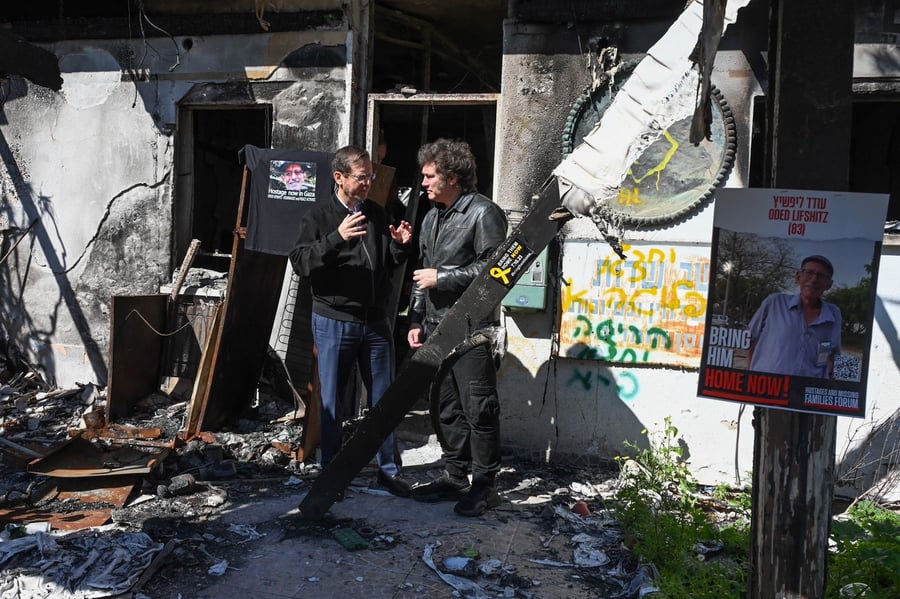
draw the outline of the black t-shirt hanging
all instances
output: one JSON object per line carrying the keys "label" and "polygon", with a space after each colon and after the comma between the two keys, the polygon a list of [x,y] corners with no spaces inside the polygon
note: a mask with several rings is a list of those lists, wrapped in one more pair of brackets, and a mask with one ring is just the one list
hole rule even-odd
{"label": "black t-shirt hanging", "polygon": [[334,183],[331,168],[333,154],[329,153],[291,149],[263,149],[247,144],[240,151],[241,159],[250,170],[250,193],[245,248],[269,254],[288,255],[293,248],[298,236],[300,219],[318,201],[329,201]]}

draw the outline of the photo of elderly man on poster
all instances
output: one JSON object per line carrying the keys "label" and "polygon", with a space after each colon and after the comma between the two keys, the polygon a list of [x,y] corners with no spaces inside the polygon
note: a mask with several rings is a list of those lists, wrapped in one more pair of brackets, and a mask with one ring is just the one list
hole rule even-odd
{"label": "photo of elderly man on poster", "polygon": [[802,259],[795,276],[798,288],[796,292],[776,292],[767,297],[751,319],[749,325],[750,334],[749,370],[830,379],[834,377],[835,357],[841,354],[841,335],[842,319],[840,307],[823,299],[823,294],[831,288],[833,283],[834,267],[829,259],[822,255],[811,255]]}
{"label": "photo of elderly man on poster", "polygon": [[310,200],[314,199],[316,184],[316,164],[307,162],[284,160],[272,160],[270,168],[269,196],[275,199],[295,200],[302,199]]}
{"label": "photo of elderly man on poster", "polygon": [[867,371],[869,366],[886,197],[879,194],[783,189],[733,189],[718,190],[716,199],[703,346],[698,382],[698,396],[782,409],[857,417],[865,416]]}
{"label": "photo of elderly man on poster", "polygon": [[740,342],[730,343],[734,350],[730,367],[754,371],[824,379],[859,380],[859,368],[870,315],[866,309],[871,291],[872,248],[870,243],[856,240],[834,241],[826,243],[795,241],[765,237],[750,233],[720,230],[717,251],[716,293],[711,307],[713,325],[726,330],[734,337],[740,332]]}

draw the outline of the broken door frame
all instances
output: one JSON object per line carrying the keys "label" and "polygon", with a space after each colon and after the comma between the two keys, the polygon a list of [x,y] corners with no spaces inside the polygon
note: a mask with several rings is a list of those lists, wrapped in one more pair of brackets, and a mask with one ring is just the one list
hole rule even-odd
{"label": "broken door frame", "polygon": [[[492,149],[491,164],[496,165],[497,146],[496,141],[496,134],[499,124],[499,112],[500,93],[468,93],[460,94],[418,93],[410,95],[402,94],[371,94],[367,95],[367,111],[366,148],[372,156],[377,156],[378,134],[381,128],[381,106],[385,105],[422,106],[422,135],[419,141],[420,148],[426,141],[429,121],[429,108],[456,106],[495,106],[494,131],[495,135],[491,145]],[[417,182],[410,194],[405,219],[414,225],[419,222],[419,186]],[[408,277],[396,277],[392,291],[392,296],[387,304],[395,318],[390,321],[393,329],[398,310],[403,282]],[[497,169],[492,167],[491,191],[497,190]]]}
{"label": "broken door frame", "polygon": [[[193,229],[197,199],[194,192],[195,180],[197,169],[195,162],[197,158],[196,144],[195,115],[199,112],[207,112],[224,110],[233,111],[243,110],[264,112],[266,121],[264,132],[266,139],[265,147],[268,147],[272,133],[272,105],[267,103],[248,103],[245,99],[235,102],[224,101],[216,104],[197,103],[190,94],[177,105],[177,120],[174,164],[176,174],[173,185],[173,199],[172,244],[173,256],[184,256],[193,237]],[[201,252],[205,253],[213,248],[202,247]],[[227,87],[222,85],[223,93],[227,92]]]}
{"label": "broken door frame", "polygon": [[[377,133],[380,129],[380,105],[398,105],[432,107],[494,105],[499,107],[501,95],[497,93],[473,93],[457,94],[419,93],[411,95],[397,94],[371,94],[367,95],[367,113],[366,148],[372,156],[376,156],[378,139]],[[419,140],[423,144],[427,141],[425,137],[428,129],[429,110],[422,110],[423,139]],[[496,190],[496,182],[497,176],[495,167],[493,171],[492,190]],[[495,133],[499,125],[499,110],[495,110]],[[496,164],[496,141],[492,143],[493,149],[492,163]]]}
{"label": "broken door frame", "polygon": [[220,308],[222,323],[215,327],[214,336],[206,350],[211,356],[204,356],[205,380],[196,386],[188,424],[193,428],[187,431],[188,437],[203,430],[215,430],[234,418],[249,406],[261,373],[281,291],[284,272],[287,266],[287,257],[244,249],[249,208],[250,170],[245,164],[242,183],[225,299]]}

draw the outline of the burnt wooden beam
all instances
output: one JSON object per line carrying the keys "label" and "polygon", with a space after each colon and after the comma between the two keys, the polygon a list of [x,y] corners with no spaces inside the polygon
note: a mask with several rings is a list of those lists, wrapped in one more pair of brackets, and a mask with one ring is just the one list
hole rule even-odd
{"label": "burnt wooden beam", "polygon": [[0,75],[4,74],[19,75],[38,85],[57,91],[61,90],[62,80],[57,58],[52,52],[28,42],[18,35],[0,27]]}
{"label": "burnt wooden beam", "polygon": [[299,507],[304,519],[320,520],[353,479],[370,461],[386,438],[403,420],[409,410],[428,388],[446,356],[472,333],[476,324],[488,318],[518,279],[556,235],[564,220],[551,220],[550,216],[560,204],[556,177],[545,183],[531,210],[492,256],[487,267],[471,284],[423,346],[414,352],[380,401],[370,410],[347,442],[315,481]]}
{"label": "burnt wooden beam", "polygon": [[243,176],[237,218],[234,234],[225,301],[219,309],[223,312],[221,325],[214,328],[214,337],[206,349],[213,354],[202,367],[210,369],[208,377],[203,383],[203,395],[195,394],[192,400],[201,402],[199,417],[196,421],[197,431],[218,429],[228,422],[236,420],[250,405],[262,371],[268,346],[268,337],[274,322],[282,286],[272,282],[282,280],[287,264],[287,256],[258,252],[245,248],[246,225],[249,217],[251,174],[249,168],[245,166]]}

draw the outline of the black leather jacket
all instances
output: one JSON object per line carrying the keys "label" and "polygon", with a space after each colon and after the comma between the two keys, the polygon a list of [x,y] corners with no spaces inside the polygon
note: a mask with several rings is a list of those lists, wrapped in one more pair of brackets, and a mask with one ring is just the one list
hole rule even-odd
{"label": "black leather jacket", "polygon": [[[469,193],[461,196],[449,207],[435,206],[424,217],[419,236],[419,268],[435,268],[437,272],[437,287],[423,291],[414,286],[412,293],[409,324],[424,324],[427,330],[432,330],[444,317],[450,308],[485,267],[491,254],[507,238],[508,228],[506,216],[502,209],[486,197],[477,193]],[[499,320],[499,307],[494,317],[481,324],[493,323]]]}

